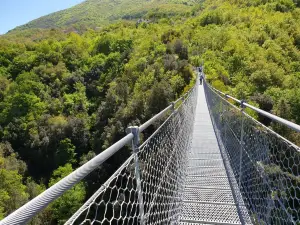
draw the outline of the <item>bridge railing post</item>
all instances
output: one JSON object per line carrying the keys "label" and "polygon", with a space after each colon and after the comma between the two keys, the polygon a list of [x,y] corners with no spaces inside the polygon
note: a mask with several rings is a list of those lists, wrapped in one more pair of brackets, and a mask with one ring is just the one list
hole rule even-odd
{"label": "bridge railing post", "polygon": [[[226,116],[227,110],[222,101],[223,108],[222,106],[222,112],[224,120],[224,144],[226,149],[227,147],[227,128],[228,124],[227,124],[228,122]],[[229,95],[225,94],[225,99],[228,100],[228,96]]]}
{"label": "bridge railing post", "polygon": [[239,168],[239,187],[241,188],[242,169],[242,165],[243,149],[244,133],[244,121],[245,117],[244,113],[245,105],[244,106],[245,101],[243,100],[241,100],[241,120],[242,118],[241,125],[240,142],[240,151]]}
{"label": "bridge railing post", "polygon": [[175,102],[171,102],[171,107],[172,105],[171,110],[172,114],[175,110]]}
{"label": "bridge railing post", "polygon": [[139,149],[139,144],[140,140],[139,135],[139,127],[137,126],[131,126],[126,129],[127,134],[128,133],[132,133],[134,136],[134,137],[132,141],[132,148],[134,159],[135,171],[135,175],[136,179],[138,196],[139,208],[140,220],[140,224],[143,225],[145,224],[144,209],[144,204],[142,188],[141,179],[141,172],[139,159],[138,155]]}

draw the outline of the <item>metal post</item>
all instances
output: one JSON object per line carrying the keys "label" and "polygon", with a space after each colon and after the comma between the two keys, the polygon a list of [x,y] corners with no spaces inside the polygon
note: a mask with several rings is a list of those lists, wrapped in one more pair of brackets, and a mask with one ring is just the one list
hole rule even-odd
{"label": "metal post", "polygon": [[171,102],[171,107],[172,105],[171,110],[172,114],[175,110],[175,102]]}
{"label": "metal post", "polygon": [[242,100],[241,101],[241,105],[242,121],[241,127],[240,144],[240,152],[239,169],[239,187],[241,190],[241,185],[242,169],[242,163],[243,151],[243,147],[244,131],[244,116],[245,118],[244,111],[244,107],[245,109],[244,102],[246,101]]}
{"label": "metal post", "polygon": [[[226,109],[223,104],[223,112],[222,112],[224,116],[224,133],[225,145],[225,149],[227,149],[227,121],[228,123],[227,118],[225,118],[226,114],[225,116],[226,112]],[[225,94],[225,98],[228,102],[228,96],[229,95]]]}
{"label": "metal post", "polygon": [[137,126],[130,126],[132,127],[128,127],[126,130],[127,133],[131,133],[135,136],[134,137],[132,141],[132,149],[134,157],[135,167],[135,175],[137,184],[138,198],[139,203],[140,219],[140,224],[143,225],[145,224],[144,213],[144,207],[143,194],[141,184],[141,173],[138,156],[139,148],[139,127]]}
{"label": "metal post", "polygon": [[220,129],[219,127],[222,137],[223,135],[223,127],[221,127],[222,126],[226,127],[225,126],[224,119],[224,108],[223,103],[221,100],[220,103],[221,107],[219,108],[221,108],[219,113],[220,117],[219,115],[219,121],[220,119],[219,123],[221,126],[220,125]]}

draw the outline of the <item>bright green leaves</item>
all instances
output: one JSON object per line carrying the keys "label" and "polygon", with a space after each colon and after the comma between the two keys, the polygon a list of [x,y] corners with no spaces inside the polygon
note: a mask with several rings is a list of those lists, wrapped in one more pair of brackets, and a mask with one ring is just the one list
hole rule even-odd
{"label": "bright green leaves", "polygon": [[64,113],[67,115],[72,115],[76,113],[78,113],[87,112],[89,105],[85,92],[86,90],[85,86],[81,83],[80,84],[79,82],[74,84],[74,92],[70,94],[64,94],[63,98],[64,108]]}
{"label": "bright green leaves", "polygon": [[36,119],[46,111],[47,105],[38,97],[36,95],[16,93],[11,96],[3,103],[0,104],[0,108],[4,109],[0,112],[1,117],[0,121],[2,122],[0,123],[7,123],[13,119],[14,118],[16,118],[25,117],[27,121],[31,121]]}
{"label": "bright green leaves", "polygon": [[14,59],[12,63],[9,68],[9,71],[12,77],[12,78],[16,78],[20,73],[25,72],[29,72],[36,64],[37,66],[37,57],[35,52],[32,52],[28,51],[14,58]]}
{"label": "bright green leaves", "polygon": [[62,53],[61,55],[62,49],[61,44],[58,42],[53,40],[49,40],[49,41],[46,40],[42,42],[36,47],[37,55],[37,59],[39,62],[40,63],[50,63],[54,65],[57,65],[62,59]]}
{"label": "bright green leaves", "polygon": [[63,60],[69,70],[70,71],[74,71],[78,69],[83,66],[83,63],[88,56],[88,52],[87,51],[89,46],[88,45],[82,37],[77,34],[73,33],[71,33],[68,39],[63,43],[62,44],[62,54]]}
{"label": "bright green leaves", "polygon": [[179,97],[181,93],[185,86],[185,82],[183,78],[181,76],[177,75],[173,76],[170,80],[170,83],[173,91],[176,93],[177,97]]}
{"label": "bright green leaves", "polygon": [[0,219],[6,216],[17,208],[21,206],[26,203],[29,197],[28,191],[27,187],[23,183],[24,176],[26,169],[26,165],[23,161],[19,160],[11,147],[9,143],[0,143]]}
{"label": "bright green leaves", "polygon": [[18,172],[14,170],[9,170],[1,169],[0,167],[0,206],[5,209],[5,211],[9,213],[13,211],[17,208],[21,206],[26,202],[28,198],[28,194],[25,192],[26,188],[26,186],[22,184],[22,176],[18,174]]}
{"label": "bright green leaves", "polygon": [[[53,219],[59,224],[64,224],[68,218],[74,214],[79,208],[82,204],[85,198],[85,188],[83,184],[84,183],[79,183],[66,192],[59,198],[50,205],[53,216]],[[66,176],[70,174],[73,170],[71,164],[64,164],[66,165],[60,167],[54,171],[51,179],[49,185],[53,185]]]}
{"label": "bright green leaves", "polygon": [[115,37],[117,36],[110,35],[106,35],[104,36],[103,36],[97,40],[93,51],[94,54],[98,54],[102,53],[103,54],[108,55],[113,52],[118,52],[122,54],[128,54],[132,47],[133,43],[133,41],[129,39],[122,39]]}
{"label": "bright green leaves", "polygon": [[56,167],[61,166],[67,163],[74,163],[75,161],[75,155],[76,157],[75,149],[76,147],[72,144],[70,139],[66,138],[66,139],[60,141],[59,145],[58,146],[57,151],[55,155]]}
{"label": "bright green leaves", "polygon": [[0,113],[1,117],[0,122],[6,124],[14,118],[18,118],[22,117],[26,119],[27,121],[31,121],[36,119],[47,110],[47,105],[43,102],[41,98],[46,98],[46,95],[44,91],[44,85],[38,81],[38,77],[36,75],[28,73],[24,73],[17,78],[16,82],[11,85],[9,90],[6,96],[0,104],[0,108],[2,109]]}
{"label": "bright green leaves", "polygon": [[270,87],[271,81],[271,75],[269,71],[265,70],[258,70],[251,75],[250,80],[255,85],[258,90],[258,91],[262,92],[266,90],[269,85]]}

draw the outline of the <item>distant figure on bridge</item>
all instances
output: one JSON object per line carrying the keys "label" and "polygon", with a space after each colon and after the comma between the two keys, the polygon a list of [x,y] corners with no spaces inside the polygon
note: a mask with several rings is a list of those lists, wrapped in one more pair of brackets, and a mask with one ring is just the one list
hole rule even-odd
{"label": "distant figure on bridge", "polygon": [[202,85],[203,77],[203,73],[201,73],[200,76],[200,85]]}
{"label": "distant figure on bridge", "polygon": [[200,81],[200,85],[202,85],[203,77],[203,70],[202,66],[199,66],[198,69],[198,73]]}

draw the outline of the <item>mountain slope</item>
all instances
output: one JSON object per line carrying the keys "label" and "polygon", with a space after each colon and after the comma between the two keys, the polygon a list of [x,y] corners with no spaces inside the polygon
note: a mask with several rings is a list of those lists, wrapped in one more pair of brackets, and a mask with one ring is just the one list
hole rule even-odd
{"label": "mountain slope", "polygon": [[86,28],[87,27],[94,28],[98,26],[102,26],[120,19],[136,19],[145,16],[148,18],[159,13],[161,16],[181,14],[184,14],[191,11],[194,5],[200,1],[198,0],[123,0],[87,0],[82,3],[68,9],[53,13],[34,20],[22,26],[17,27],[15,30],[22,30],[30,28],[59,28],[74,27],[78,29]]}

